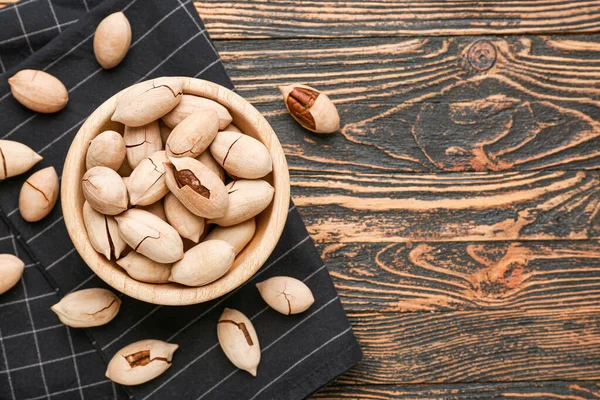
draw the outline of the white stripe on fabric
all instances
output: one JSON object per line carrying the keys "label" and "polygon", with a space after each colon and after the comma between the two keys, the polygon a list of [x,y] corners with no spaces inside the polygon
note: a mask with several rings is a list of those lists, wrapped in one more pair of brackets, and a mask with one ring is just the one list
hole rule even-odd
{"label": "white stripe on fabric", "polygon": [[85,8],[86,12],[89,12],[90,11],[89,7],[87,3],[87,0],[82,0]]}
{"label": "white stripe on fabric", "polygon": [[0,97],[0,102],[5,99],[7,98],[11,95],[11,91],[9,91],[9,92],[4,95],[5,96]]}
{"label": "white stripe on fabric", "polygon": [[84,123],[87,118],[84,118],[76,124],[60,135],[47,145],[38,151],[38,154],[43,152],[51,147],[57,142],[67,135],[68,134],[73,130],[77,128]]}
{"label": "white stripe on fabric", "polygon": [[[44,387],[46,395],[48,396],[49,390],[45,377],[44,370],[42,366],[42,361],[40,349],[33,318],[30,305],[28,299],[27,288],[24,279],[23,275],[20,280],[23,289],[25,302],[32,330],[33,330],[33,336],[37,354],[38,360],[38,364],[40,369],[42,380]],[[13,235],[12,242],[15,257],[16,256],[19,257],[19,254],[14,236]]]}
{"label": "white stripe on fabric", "polygon": [[44,66],[43,71],[47,71],[47,70],[55,65],[67,56],[73,52],[82,45],[94,36],[94,33],[93,33],[89,35],[76,45],[71,48],[65,53],[61,56],[56,59],[45,67]]}
{"label": "white stripe on fabric", "polygon": [[[19,129],[35,118],[38,114],[36,112],[19,124],[14,128],[2,137],[2,139],[5,139],[12,135],[15,131]],[[9,92],[6,96],[7,96],[11,93]]]}
{"label": "white stripe on fabric", "polygon": [[221,61],[220,57],[219,59],[218,57],[216,60],[211,63],[194,76],[194,78],[196,78],[200,75],[207,71],[207,70],[215,65],[219,64]]}
{"label": "white stripe on fabric", "polygon": [[[11,37],[11,38],[0,41],[0,45],[1,45],[15,41],[25,38],[25,35],[21,35],[19,36]],[[35,31],[28,33],[29,37],[30,36],[56,29],[56,26],[53,26],[46,28]],[[75,23],[79,20],[73,20],[57,25],[61,28]]]}
{"label": "white stripe on fabric", "polygon": [[205,33],[206,29],[202,29],[200,25],[197,20],[197,17],[194,17],[189,11],[185,4],[193,3],[192,0],[187,1],[182,3],[181,0],[177,0],[178,2],[184,6],[184,9],[186,13],[197,27],[199,31],[202,31],[204,37],[207,42],[212,49],[215,54],[218,58],[218,53],[214,46]]}
{"label": "white stripe on fabric", "polygon": [[151,311],[147,314],[144,317],[134,324],[127,329],[120,335],[102,347],[101,350],[104,350],[109,347],[120,339],[149,317],[154,313],[159,310],[163,306],[157,306]]}
{"label": "white stripe on fabric", "polygon": [[313,351],[302,358],[295,363],[285,371],[265,386],[252,397],[248,400],[253,400],[265,390],[278,380],[280,379],[290,371],[308,358],[322,349],[332,342],[344,335],[350,331],[351,331],[351,326],[345,330],[337,335],[333,337]]}
{"label": "white stripe on fabric", "polygon": [[52,1],[53,0],[48,0],[49,6],[54,19],[56,23],[56,28],[58,28],[59,33],[62,33],[61,25],[59,22],[53,6]]}
{"label": "white stripe on fabric", "polygon": [[10,236],[1,237],[0,240],[1,241],[10,239],[14,236],[12,235],[8,235]]}
{"label": "white stripe on fabric", "polygon": [[117,391],[116,386],[114,382],[112,382],[113,396],[114,399],[117,400],[118,400]]}
{"label": "white stripe on fabric", "polygon": [[47,231],[60,222],[64,219],[64,216],[61,215],[58,219],[53,222],[48,226],[41,231],[36,234],[26,241],[27,245],[28,244],[42,235]]}
{"label": "white stripe on fabric", "polygon": [[18,207],[14,209],[7,214],[8,217],[10,217],[18,211],[19,211],[19,208]]}
{"label": "white stripe on fabric", "polygon": [[[56,396],[62,394],[68,393],[73,391],[96,386],[103,384],[113,382],[111,381],[107,379],[108,380],[105,380],[89,384],[83,385],[77,388],[72,388],[50,393],[49,396]],[[48,397],[46,396],[37,396],[39,397],[34,397],[26,399],[27,400],[38,400],[43,399]]]}
{"label": "white stripe on fabric", "polygon": [[[7,359],[6,349],[4,345],[4,341],[3,341],[1,329],[0,330],[0,348],[3,354],[4,362],[5,367],[7,371],[9,371],[8,358]],[[7,374],[11,395],[13,400],[16,400],[14,389],[11,376],[10,377],[10,372],[7,372]]]}
{"label": "white stripe on fabric", "polygon": [[169,55],[142,77],[134,83],[138,83],[145,79],[159,68],[178,52],[183,48],[186,46],[193,40],[201,34],[202,33],[197,33],[194,35],[182,44]]}
{"label": "white stripe on fabric", "polygon": [[[199,360],[206,354],[211,351],[219,345],[218,342],[211,347],[195,359],[186,365],[170,377],[152,392],[142,399],[145,400],[158,391],[163,387],[169,382],[188,368],[193,364]],[[209,311],[214,308],[232,294],[236,292],[234,291],[227,296],[208,310],[194,320],[192,323],[196,321]],[[270,306],[267,306],[252,316],[249,320],[253,320],[270,308]],[[170,342],[175,336],[186,328],[192,324],[190,323],[183,328],[175,334],[170,337],[166,342]],[[321,270],[326,266],[324,265],[316,271],[312,273],[306,278],[302,281],[304,282]],[[282,258],[284,256],[280,256],[276,261]],[[338,298],[336,296],[332,301]],[[301,243],[307,240],[305,239]],[[297,244],[294,248],[298,246]]]}
{"label": "white stripe on fabric", "polygon": [[162,18],[152,27],[147,31],[139,38],[133,42],[130,48],[130,49],[135,46],[146,37],[163,22],[183,6],[180,5],[168,13]]}
{"label": "white stripe on fabric", "polygon": [[83,286],[91,280],[96,276],[93,272],[91,275],[82,282],[79,284],[68,293],[71,293],[77,290]]}
{"label": "white stripe on fabric", "polygon": [[32,55],[34,52],[34,51],[31,44],[29,39],[28,34],[25,29],[24,25],[17,6],[15,6],[14,9],[16,14],[22,30],[26,41]]}
{"label": "white stripe on fabric", "polygon": [[[0,371],[0,374],[9,373],[26,369],[37,367],[41,364],[36,363],[24,366],[13,368],[9,370],[4,370]],[[41,365],[46,365],[66,360],[73,358],[73,354],[68,356],[62,357],[55,359],[42,362]],[[83,352],[75,354],[75,357],[79,357],[85,355],[93,353],[97,353],[97,350],[93,349],[94,350],[90,350]]]}
{"label": "white stripe on fabric", "polygon": [[0,304],[0,308],[6,307],[12,305],[21,303],[27,301],[35,300],[43,298],[54,295],[56,295],[56,292],[51,292],[53,293],[49,293],[32,297],[31,297],[27,299],[22,299],[13,301],[6,303],[2,303]]}
{"label": "white stripe on fabric", "polygon": [[0,10],[0,14],[4,12],[12,10],[14,8],[37,1],[39,0],[24,0],[12,5],[6,6],[5,8],[1,9]]}
{"label": "white stripe on fabric", "polygon": [[1,56],[0,57],[0,67],[2,71],[2,73],[5,73],[6,71],[6,69],[3,63]]}
{"label": "white stripe on fabric", "polygon": [[[263,349],[261,349],[261,353],[264,353],[266,351],[296,329],[297,327],[301,325],[308,320],[338,299],[340,297],[336,295],[335,297],[324,304],[319,308],[309,315],[305,317],[295,325]],[[200,400],[219,386],[240,370],[236,368],[235,370],[209,389],[199,397],[196,400]]]}
{"label": "white stripe on fabric", "polygon": [[40,332],[54,329],[65,326],[66,325],[60,324],[56,324],[58,325],[54,325],[43,328],[36,329],[35,331],[31,330],[14,334],[10,335],[4,337],[4,339],[9,339],[34,333],[35,332]]}
{"label": "white stripe on fabric", "polygon": [[48,270],[50,269],[62,261],[67,257],[73,253],[76,249],[74,248],[68,252],[55,261],[51,263],[47,268],[46,266],[46,270]]}
{"label": "white stripe on fabric", "polygon": [[73,363],[75,371],[76,377],[81,399],[84,400],[84,396],[81,381],[78,367],[74,349],[70,328],[70,327],[64,325],[66,329],[70,348],[72,356]]}
{"label": "white stripe on fabric", "polygon": [[216,343],[201,354],[181,369],[174,374],[172,375],[164,382],[150,393],[143,398],[142,400],[146,400],[153,395],[159,390],[165,386],[165,385],[184,371],[190,366],[202,358],[211,351],[215,349],[219,344],[220,343]]}

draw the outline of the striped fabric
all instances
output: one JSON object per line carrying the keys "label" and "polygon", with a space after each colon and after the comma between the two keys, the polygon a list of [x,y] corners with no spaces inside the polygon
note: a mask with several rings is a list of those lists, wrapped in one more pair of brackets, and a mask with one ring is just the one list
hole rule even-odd
{"label": "striped fabric", "polygon": [[[27,174],[0,183],[0,253],[17,254],[27,265],[23,278],[15,288],[0,296],[0,399],[171,399],[303,399],[357,363],[361,354],[330,278],[294,206],[290,204],[288,220],[282,239],[270,258],[253,279],[230,294],[208,303],[185,307],[154,306],[123,296],[120,314],[106,326],[90,329],[70,329],[61,324],[49,307],[69,292],[83,288],[106,287],[81,260],[68,238],[59,203],[44,221],[31,224],[22,220],[18,211],[18,195]],[[53,165],[61,175],[65,156],[72,139],[88,114],[112,94],[136,82],[164,75],[181,75],[198,77],[234,88],[192,4],[182,0],[24,0],[17,4],[0,10],[0,138],[23,142],[45,157],[34,170]],[[104,377],[107,362],[117,350],[129,343],[146,338],[159,339],[179,344],[172,367],[156,380],[136,387],[124,387],[114,384]],[[226,358],[217,343],[216,322],[224,307],[236,308],[253,320],[261,343],[262,359],[256,378],[236,369]],[[55,115],[36,114],[19,105],[10,94],[6,78],[23,68],[42,69],[58,77],[68,87],[70,100],[66,109]],[[105,71],[96,64],[92,49],[93,30],[102,17],[122,9],[131,21],[133,33],[132,47],[123,63],[113,70]],[[255,283],[276,275],[288,275],[303,280],[314,292],[316,303],[303,314],[286,317],[267,307],[254,287]]]}

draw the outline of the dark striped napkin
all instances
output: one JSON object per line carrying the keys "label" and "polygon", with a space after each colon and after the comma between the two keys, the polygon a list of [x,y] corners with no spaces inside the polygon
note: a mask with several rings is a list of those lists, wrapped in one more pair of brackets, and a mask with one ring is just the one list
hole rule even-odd
{"label": "dark striped napkin", "polygon": [[[108,399],[112,398],[161,399],[296,399],[308,396],[354,365],[362,356],[330,278],[294,206],[290,204],[289,216],[281,241],[266,264],[251,281],[225,296],[208,303],[184,307],[155,306],[123,296],[120,314],[106,326],[86,330],[66,328],[48,308],[68,292],[84,288],[107,287],[82,261],[74,249],[65,229],[60,204],[41,222],[32,224],[22,221],[18,211],[18,194],[26,174],[1,182],[0,188],[0,253],[17,254],[27,265],[23,278],[12,290],[0,296],[0,399]],[[176,75],[199,77],[233,88],[207,33],[192,4],[181,0],[25,0],[0,10],[0,138],[24,142],[44,157],[35,170],[53,165],[61,175],[65,156],[72,139],[88,115],[109,96],[134,83],[159,76]],[[129,343],[146,338],[159,339],[179,344],[172,367],[156,380],[137,387],[121,387],[104,378],[106,363],[117,350]],[[236,369],[225,357],[217,343],[216,322],[224,307],[239,309],[253,321],[260,339],[262,358],[256,378]],[[35,114],[20,105],[10,96],[7,78],[23,68],[42,69],[58,77],[69,90],[70,102],[63,111],[54,115]],[[105,71],[96,63],[92,48],[93,32],[99,21],[109,14],[123,9],[131,23],[133,32],[131,49],[123,63],[113,70]],[[301,315],[284,316],[266,306],[253,284],[276,275],[289,275],[304,281],[313,291],[316,303]]]}

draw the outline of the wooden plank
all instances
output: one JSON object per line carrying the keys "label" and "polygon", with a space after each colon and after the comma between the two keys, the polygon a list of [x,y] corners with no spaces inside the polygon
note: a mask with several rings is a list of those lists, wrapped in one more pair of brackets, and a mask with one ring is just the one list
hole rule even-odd
{"label": "wooden plank", "polygon": [[345,309],[354,312],[412,313],[457,311],[462,310],[482,311],[507,310],[547,311],[562,312],[579,308],[600,311],[600,244],[595,241],[567,241],[563,242],[531,242],[409,243],[379,243],[321,244],[322,255],[335,284]]}
{"label": "wooden plank", "polygon": [[449,241],[465,241],[594,239],[600,236],[600,220],[598,214],[600,207],[600,174],[596,171],[555,171],[491,174],[368,174],[332,171],[301,171],[292,166],[291,177],[293,199],[299,207],[311,234],[317,242],[330,243]]}
{"label": "wooden plank", "polygon": [[588,381],[550,381],[548,382],[523,382],[489,383],[441,384],[399,385],[343,385],[334,383],[315,395],[313,399],[336,400],[343,399],[348,400],[352,399],[371,400],[404,399],[483,399],[487,400],[493,398],[514,399],[533,398],[581,400],[600,398],[600,387],[598,382]]}
{"label": "wooden plank", "polygon": [[575,308],[562,311],[529,311],[525,310],[436,313],[405,313],[383,314],[375,312],[358,313],[350,312],[348,314],[364,353],[364,360],[337,381],[342,384],[370,384],[488,382],[568,380],[600,380],[600,314],[596,311]]}
{"label": "wooden plank", "polygon": [[[342,168],[354,171],[405,171],[409,172],[533,170],[542,169],[600,169],[600,47],[598,34],[568,37],[497,37],[484,40],[474,37],[453,38],[309,40],[287,41],[238,41],[218,42],[217,46],[240,93],[266,114],[286,147],[291,166],[312,170]],[[343,128],[340,134],[325,137],[306,133],[288,115],[277,88],[280,84],[307,82],[328,93],[340,110]],[[488,61],[482,64],[477,55],[487,52]]]}
{"label": "wooden plank", "polygon": [[516,2],[512,0],[481,1],[395,0],[366,2],[359,0],[321,1],[257,0],[208,0],[195,2],[197,10],[204,20],[212,36],[218,39],[325,37],[419,36],[424,35],[451,35],[547,33],[566,32],[597,32],[600,26],[600,1],[590,1],[530,0],[526,2]]}
{"label": "wooden plank", "polygon": [[[532,0],[525,2],[516,2],[512,0],[481,1],[397,0],[366,2],[358,0],[323,1],[257,0],[207,0],[195,2],[196,9],[203,19],[212,37],[217,40],[264,38],[336,37],[413,36],[449,36],[505,34],[595,32],[600,31],[600,0],[584,0],[573,2],[558,0]],[[0,7],[17,2],[17,0],[2,0]]]}

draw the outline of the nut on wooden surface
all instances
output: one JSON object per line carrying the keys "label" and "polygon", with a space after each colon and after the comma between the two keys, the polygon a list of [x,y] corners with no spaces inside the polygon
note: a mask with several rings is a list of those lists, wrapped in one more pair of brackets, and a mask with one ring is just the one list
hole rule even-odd
{"label": "nut on wooden surface", "polygon": [[301,84],[291,84],[293,85],[282,86],[279,88],[283,96],[287,108],[293,118],[301,125],[305,128],[316,133],[332,133],[338,131],[340,126],[340,119],[338,111],[334,104],[327,95],[309,86]]}

